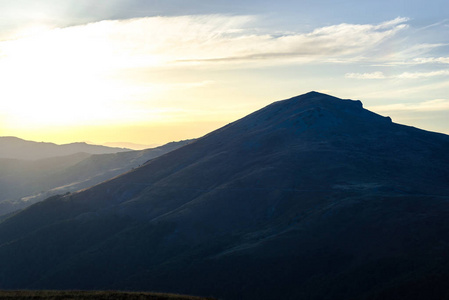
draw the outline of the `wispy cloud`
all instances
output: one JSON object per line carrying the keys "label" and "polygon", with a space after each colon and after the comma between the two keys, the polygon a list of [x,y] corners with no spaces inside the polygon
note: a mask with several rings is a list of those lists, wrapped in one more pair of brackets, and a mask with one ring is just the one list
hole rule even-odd
{"label": "wispy cloud", "polygon": [[396,76],[396,78],[405,79],[412,79],[425,78],[439,76],[445,76],[449,75],[449,69],[445,70],[441,70],[428,72],[405,72]]}
{"label": "wispy cloud", "polygon": [[0,43],[0,53],[13,56],[19,53],[40,60],[41,56],[59,58],[69,61],[81,56],[86,64],[92,67],[100,63],[111,66],[123,65],[127,67],[183,62],[229,62],[262,60],[289,59],[296,58],[301,61],[313,61],[319,59],[335,60],[364,54],[407,27],[407,18],[399,18],[378,24],[342,24],[318,28],[308,33],[298,32],[279,34],[273,34],[262,28],[254,29],[259,25],[255,16],[238,16],[207,15],[203,16],[155,17],[99,22],[86,25],[53,30],[33,37]]}
{"label": "wispy cloud", "polygon": [[449,19],[445,19],[443,20],[442,20],[438,22],[432,24],[419,28],[418,27],[418,31],[426,30],[430,28],[441,26],[446,27],[447,25],[447,21],[448,23]]}
{"label": "wispy cloud", "polygon": [[428,57],[426,58],[417,58],[413,59],[413,63],[418,64],[425,64],[436,63],[449,64],[449,57]]}
{"label": "wispy cloud", "polygon": [[243,31],[239,31],[240,35],[228,36],[222,36],[216,41],[227,46],[227,53],[222,53],[213,57],[205,57],[197,52],[196,57],[180,59],[178,61],[184,62],[188,61],[197,62],[223,62],[261,60],[283,59],[287,58],[290,59],[295,58],[303,62],[321,60],[331,61],[341,59],[345,57],[352,56],[348,59],[352,60],[354,55],[362,55],[366,52],[371,50],[376,46],[407,27],[406,22],[407,18],[396,18],[396,19],[375,25],[367,24],[362,25],[356,24],[342,24],[318,28],[308,33],[302,33],[298,32],[294,33],[278,34],[274,35],[267,33],[254,34]]}
{"label": "wispy cloud", "polygon": [[[415,57],[414,58],[415,54],[405,53],[402,52],[397,54],[409,58],[401,61],[391,61],[380,64],[377,66],[414,66],[428,64],[449,64],[449,57]],[[432,46],[421,48],[420,54],[431,51],[436,48],[444,46],[448,46],[445,44],[433,44]]]}
{"label": "wispy cloud", "polygon": [[379,72],[365,73],[346,73],[345,76],[346,78],[355,79],[383,79],[387,78],[383,73],[378,71]]}
{"label": "wispy cloud", "polygon": [[416,103],[402,103],[392,104],[377,106],[372,106],[368,109],[378,112],[406,111],[416,111],[421,112],[428,111],[426,112],[436,111],[449,110],[449,99],[437,99]]}
{"label": "wispy cloud", "polygon": [[427,78],[441,76],[449,76],[449,69],[444,70],[440,70],[428,72],[404,72],[400,74],[387,76],[382,73],[384,72],[377,71],[379,72],[365,73],[346,73],[344,78],[355,79],[388,79],[386,78],[395,79],[412,79]]}

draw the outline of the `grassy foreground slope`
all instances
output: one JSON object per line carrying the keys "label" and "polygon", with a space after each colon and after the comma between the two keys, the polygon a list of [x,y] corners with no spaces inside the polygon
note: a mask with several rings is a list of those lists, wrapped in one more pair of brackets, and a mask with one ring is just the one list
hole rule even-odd
{"label": "grassy foreground slope", "polygon": [[147,299],[152,300],[210,300],[214,298],[209,298],[172,294],[142,292],[130,292],[108,291],[0,291],[0,299],[50,299],[54,300],[71,299],[100,299],[104,300],[108,299],[139,300]]}

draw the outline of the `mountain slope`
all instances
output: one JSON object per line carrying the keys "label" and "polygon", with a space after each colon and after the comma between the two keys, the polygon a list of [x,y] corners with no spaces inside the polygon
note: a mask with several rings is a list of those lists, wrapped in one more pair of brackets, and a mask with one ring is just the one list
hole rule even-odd
{"label": "mountain slope", "polygon": [[89,189],[62,197],[54,197],[29,208],[0,223],[0,288],[54,288],[152,290],[209,295],[225,299],[419,299],[423,292],[427,299],[439,299],[449,292],[445,283],[448,279],[449,221],[449,136],[392,123],[390,119],[363,109],[360,101],[343,100],[315,92],[277,102],[207,135],[193,143],[150,161],[141,167]]}

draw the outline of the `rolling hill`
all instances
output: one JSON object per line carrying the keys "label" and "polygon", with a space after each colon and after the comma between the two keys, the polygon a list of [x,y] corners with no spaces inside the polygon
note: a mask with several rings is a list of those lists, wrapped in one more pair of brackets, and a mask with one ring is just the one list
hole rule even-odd
{"label": "rolling hill", "polygon": [[114,153],[128,151],[131,149],[113,147],[109,147],[98,145],[93,145],[82,142],[59,145],[52,143],[28,141],[15,137],[0,137],[0,158],[26,160],[36,160],[71,155],[79,153],[97,154]]}
{"label": "rolling hill", "polygon": [[21,211],[0,223],[0,289],[95,289],[149,290],[212,296],[222,299],[440,299],[448,296],[449,261],[449,136],[394,123],[391,119],[364,109],[360,101],[345,100],[315,92],[274,103],[185,146],[157,158],[123,175],[85,190],[63,196],[55,196]]}
{"label": "rolling hill", "polygon": [[119,175],[141,165],[147,161],[178,148],[190,142],[190,140],[172,142],[159,147],[137,151],[130,151],[114,153],[98,154],[79,153],[36,160],[0,159],[0,200],[0,216],[23,208],[54,195],[67,193],[90,187],[101,182]]}

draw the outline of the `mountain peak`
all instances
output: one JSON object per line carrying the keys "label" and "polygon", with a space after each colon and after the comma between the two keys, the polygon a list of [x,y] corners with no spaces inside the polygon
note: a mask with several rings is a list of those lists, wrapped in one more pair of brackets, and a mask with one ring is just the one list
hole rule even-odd
{"label": "mountain peak", "polygon": [[311,91],[294,97],[292,98],[301,97],[318,97],[316,96],[324,97],[322,96],[327,97],[339,99],[335,97],[327,94],[315,91]]}
{"label": "mountain peak", "polygon": [[325,137],[335,133],[344,134],[363,134],[367,132],[375,131],[381,128],[385,129],[392,124],[391,119],[377,114],[368,110],[364,109],[361,101],[357,100],[342,99],[318,92],[314,91],[288,99],[275,102],[223,128],[218,131],[228,130],[232,128],[233,135],[246,134],[249,130],[259,134],[263,132],[271,136],[276,133],[285,136],[304,138],[304,134],[315,137]]}
{"label": "mountain peak", "polygon": [[388,124],[392,122],[391,118],[379,115],[364,108],[363,104],[360,100],[342,99],[329,95],[313,91],[308,93],[291,98],[283,101],[279,101],[279,104],[288,106],[291,105],[297,107],[302,110],[324,110],[328,112],[328,117],[332,116],[346,122],[358,122],[375,124],[377,123]]}
{"label": "mountain peak", "polygon": [[312,105],[326,104],[343,105],[351,105],[354,107],[363,108],[363,104],[360,100],[342,99],[337,97],[314,91],[312,91],[307,93],[293,97],[289,99],[282,101],[299,101],[303,105],[307,104]]}

